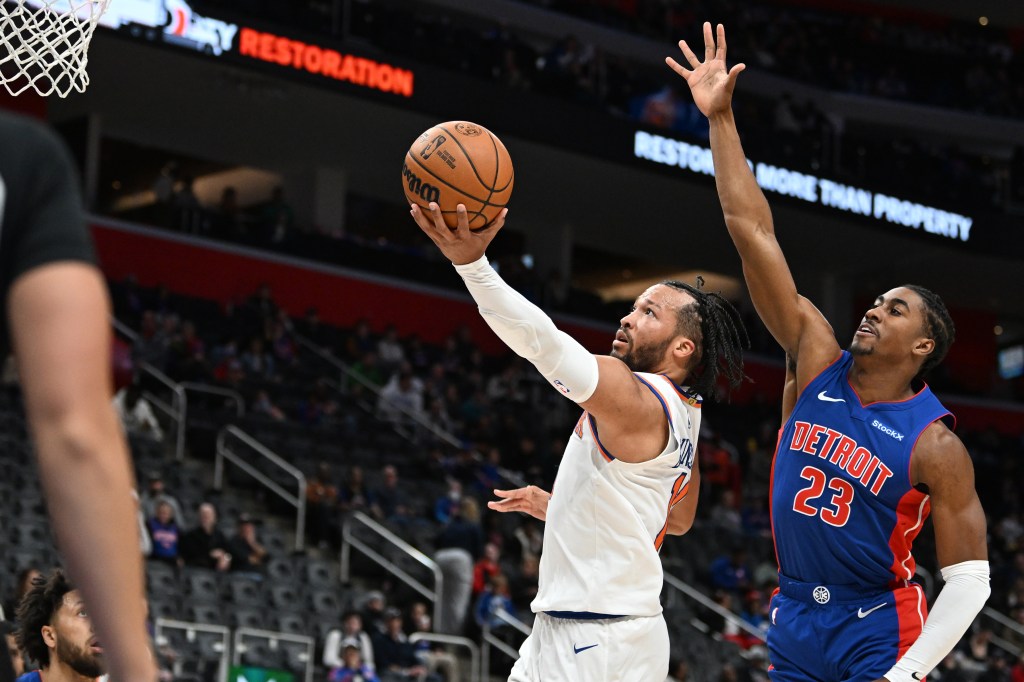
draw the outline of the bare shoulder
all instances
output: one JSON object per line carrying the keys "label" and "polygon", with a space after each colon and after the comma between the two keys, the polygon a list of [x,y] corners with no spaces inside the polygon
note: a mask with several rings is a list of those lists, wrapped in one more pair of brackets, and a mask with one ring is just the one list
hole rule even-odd
{"label": "bare shoulder", "polygon": [[802,332],[796,349],[787,349],[795,365],[796,375],[797,394],[840,355],[841,350],[831,325],[817,307],[807,297],[799,296],[800,313],[803,323],[801,328]]}
{"label": "bare shoulder", "polygon": [[618,459],[629,462],[645,461],[654,457],[664,448],[668,435],[668,423],[661,400],[623,361],[610,356],[598,356],[599,382],[594,394],[580,405],[597,420],[601,431],[601,440]]}
{"label": "bare shoulder", "polygon": [[914,479],[914,484],[921,483],[926,485],[931,489],[968,484],[973,488],[974,483],[973,472],[973,463],[967,450],[962,441],[942,421],[936,421],[927,427],[922,433],[914,447],[912,455]]}

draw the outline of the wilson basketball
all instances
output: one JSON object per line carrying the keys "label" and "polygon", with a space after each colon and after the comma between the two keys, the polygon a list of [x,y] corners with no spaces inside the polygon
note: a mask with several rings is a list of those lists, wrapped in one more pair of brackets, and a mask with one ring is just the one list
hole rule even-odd
{"label": "wilson basketball", "polygon": [[491,223],[509,201],[513,185],[514,175],[511,159],[503,143],[492,133],[482,126],[466,121],[451,121],[433,126],[418,137],[407,152],[402,171],[403,186],[407,200],[426,209],[431,201],[438,203],[447,226],[454,229],[457,225],[456,206],[461,203],[466,206],[470,229],[480,229]]}

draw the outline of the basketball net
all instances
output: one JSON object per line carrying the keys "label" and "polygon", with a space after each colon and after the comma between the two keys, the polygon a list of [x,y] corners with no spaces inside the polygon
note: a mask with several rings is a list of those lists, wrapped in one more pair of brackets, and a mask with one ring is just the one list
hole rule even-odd
{"label": "basketball net", "polygon": [[87,71],[87,51],[95,29],[111,0],[0,0],[0,82],[15,97],[31,88],[44,97],[55,94],[63,98],[73,91],[84,92],[89,82]]}

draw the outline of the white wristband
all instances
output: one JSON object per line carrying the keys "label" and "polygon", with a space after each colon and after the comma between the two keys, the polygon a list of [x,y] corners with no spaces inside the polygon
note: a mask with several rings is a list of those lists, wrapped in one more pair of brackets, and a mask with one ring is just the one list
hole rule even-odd
{"label": "white wristband", "polygon": [[974,560],[959,563],[943,568],[941,572],[946,583],[937,598],[919,637],[915,642],[884,677],[890,682],[918,682],[941,662],[962,637],[984,605],[990,593],[989,579],[990,570],[988,561]]}
{"label": "white wristband", "polygon": [[544,377],[565,396],[578,403],[586,401],[592,396],[598,384],[599,372],[596,358],[574,339],[557,329],[550,317],[507,284],[490,265],[486,257],[482,257],[471,263],[454,266],[478,305],[479,311],[492,330],[517,354],[533,363]]}

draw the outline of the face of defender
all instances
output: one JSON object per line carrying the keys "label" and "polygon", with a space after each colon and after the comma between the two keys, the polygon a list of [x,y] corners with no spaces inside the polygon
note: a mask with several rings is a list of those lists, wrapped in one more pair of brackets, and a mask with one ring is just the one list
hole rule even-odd
{"label": "face of defender", "polygon": [[679,309],[696,302],[688,293],[666,285],[656,284],[648,289],[637,298],[630,312],[620,320],[620,327],[613,340],[611,355],[622,360],[634,371],[651,371],[665,362],[670,343],[678,336]]}
{"label": "face of defender", "polygon": [[904,287],[897,287],[878,296],[863,317],[855,333],[849,349],[852,354],[861,356],[874,355],[900,360],[909,354],[925,356],[934,349],[934,341],[927,336],[927,317],[924,301],[915,291]]}

